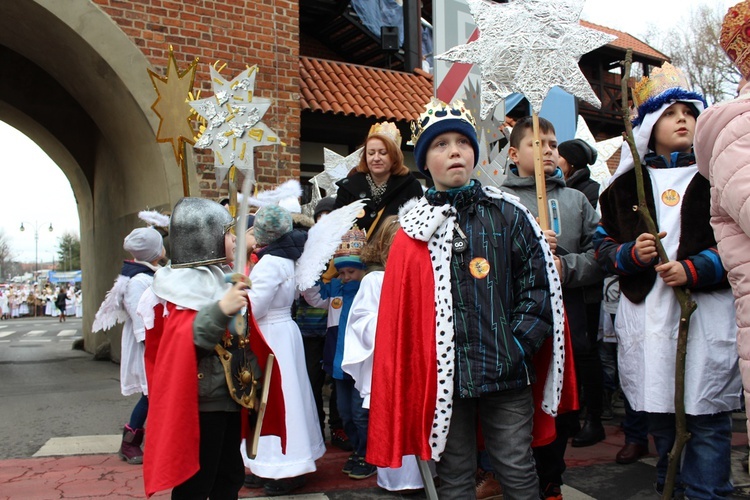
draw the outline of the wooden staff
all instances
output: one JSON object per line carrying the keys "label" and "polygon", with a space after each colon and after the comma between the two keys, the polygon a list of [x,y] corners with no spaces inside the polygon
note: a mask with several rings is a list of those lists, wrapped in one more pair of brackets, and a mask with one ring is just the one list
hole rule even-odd
{"label": "wooden staff", "polygon": [[184,197],[190,197],[190,189],[188,177],[188,170],[187,159],[186,155],[187,145],[186,141],[178,139],[178,143],[180,151],[179,158],[179,162],[182,174],[183,192]]}
{"label": "wooden staff", "polygon": [[532,114],[533,147],[534,159],[535,180],[537,199],[539,224],[543,230],[550,229],[547,205],[546,183],[544,167],[542,161],[540,134],[539,118],[538,114],[535,110]]}
{"label": "wooden staff", "polygon": [[[667,500],[671,499],[675,484],[676,475],[682,451],[690,436],[687,431],[684,396],[685,392],[685,367],[690,317],[697,307],[696,303],[691,299],[690,291],[683,286],[672,287],[679,304],[681,313],[679,324],[676,354],[675,373],[675,388],[674,399],[676,426],[676,432],[674,445],[668,456],[668,469],[662,499]],[[626,54],[625,65],[621,82],[621,98],[622,114],[625,126],[625,137],[633,157],[638,198],[638,205],[633,207],[639,214],[647,226],[649,234],[654,235],[659,258],[662,263],[668,263],[669,259],[659,238],[657,228],[646,202],[642,168],[633,133],[628,111],[628,91],[627,80],[630,74],[632,59],[632,50],[628,49]]]}

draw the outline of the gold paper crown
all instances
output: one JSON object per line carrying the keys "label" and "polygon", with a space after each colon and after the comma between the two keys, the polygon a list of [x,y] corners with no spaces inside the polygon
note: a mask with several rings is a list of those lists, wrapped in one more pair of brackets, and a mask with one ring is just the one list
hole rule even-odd
{"label": "gold paper crown", "polygon": [[429,101],[425,106],[425,111],[421,113],[416,121],[411,122],[411,132],[412,130],[411,144],[415,145],[424,131],[429,127],[445,119],[463,119],[476,129],[476,123],[468,108],[467,109],[462,100],[454,100],[452,103],[448,104],[432,96],[430,103]]}
{"label": "gold paper crown", "polygon": [[649,99],[657,96],[668,89],[679,87],[686,89],[690,88],[688,81],[682,71],[666,61],[661,68],[655,68],[652,72],[650,77],[643,77],[640,81],[636,83],[632,93],[634,103],[637,108]]}
{"label": "gold paper crown", "polygon": [[341,243],[334,254],[334,258],[336,257],[359,256],[366,242],[366,233],[355,224],[352,229],[346,232],[343,237]]}
{"label": "gold paper crown", "polygon": [[368,133],[368,138],[375,134],[387,137],[393,141],[400,150],[402,139],[400,132],[398,128],[394,123],[390,122],[382,122],[376,124],[371,127]]}
{"label": "gold paper crown", "polygon": [[730,8],[723,20],[720,37],[720,45],[734,63],[745,78],[750,77],[750,0],[745,0]]}

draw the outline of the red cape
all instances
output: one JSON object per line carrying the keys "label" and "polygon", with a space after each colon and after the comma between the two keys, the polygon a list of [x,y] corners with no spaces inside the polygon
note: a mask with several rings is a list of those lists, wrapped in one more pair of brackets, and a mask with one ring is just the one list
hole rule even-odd
{"label": "red cape", "polygon": [[[162,304],[154,307],[154,326],[146,332],[145,366],[149,390],[148,441],[144,451],[144,485],[147,496],[182,484],[199,470],[199,448],[200,442],[197,364],[196,350],[193,339],[193,324],[197,311],[177,308],[173,303],[167,303],[168,316],[164,317]],[[286,443],[285,415],[280,373],[277,362],[274,366],[262,435],[279,435],[284,451]],[[263,371],[268,354],[272,353],[251,315],[250,344]]]}
{"label": "red cape", "polygon": [[[410,238],[401,229],[395,237],[389,257],[379,308],[375,347],[366,462],[382,467],[401,467],[403,456],[414,455],[427,461],[433,457],[429,441],[435,408],[437,381],[435,322],[435,285],[432,265],[427,243]],[[551,358],[552,342],[549,338],[533,361],[539,375],[533,389],[535,414],[533,434],[535,447],[550,442],[556,437],[554,419],[541,411],[542,392]],[[574,375],[572,354],[566,340],[565,380],[563,386],[563,397],[567,405],[571,394],[565,394],[566,389],[575,388],[575,382],[569,383],[568,374]]]}

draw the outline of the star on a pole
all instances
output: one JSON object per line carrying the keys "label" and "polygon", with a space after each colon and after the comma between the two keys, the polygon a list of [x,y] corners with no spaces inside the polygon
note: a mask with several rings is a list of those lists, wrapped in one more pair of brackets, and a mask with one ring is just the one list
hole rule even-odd
{"label": "star on a pole", "polygon": [[166,76],[162,77],[151,70],[147,70],[158,97],[151,107],[160,120],[159,126],[156,137],[157,142],[167,142],[171,143],[177,163],[182,164],[182,142],[193,144],[194,133],[191,123],[192,110],[188,102],[193,87],[197,62],[197,58],[191,63],[185,71],[179,72],[172,47],[170,46]]}
{"label": "star on a pole", "polygon": [[549,90],[555,85],[599,108],[600,102],[579,68],[578,61],[582,55],[610,42],[617,37],[581,26],[578,20],[585,0],[511,0],[507,3],[496,3],[485,0],[467,0],[473,17],[480,32],[479,38],[471,43],[457,46],[436,57],[447,61],[477,64],[481,70],[482,105],[480,114],[483,119],[490,115],[495,106],[512,92],[521,92],[528,99],[533,109],[538,112]]}
{"label": "star on a pole", "polygon": [[254,148],[260,146],[282,144],[274,131],[260,121],[272,104],[271,99],[254,96],[254,86],[258,68],[255,64],[248,68],[231,81],[226,81],[212,65],[210,69],[214,96],[193,101],[189,104],[206,123],[201,128],[201,135],[196,140],[194,147],[198,149],[210,149],[214,151],[217,185],[221,185],[230,167],[234,166],[246,175],[254,179]]}
{"label": "star on a pole", "polygon": [[324,171],[313,177],[319,187],[326,191],[326,196],[335,196],[337,192],[338,186],[334,183],[346,177],[351,170],[357,166],[361,159],[363,147],[358,149],[349,155],[345,157],[327,148],[324,148]]}

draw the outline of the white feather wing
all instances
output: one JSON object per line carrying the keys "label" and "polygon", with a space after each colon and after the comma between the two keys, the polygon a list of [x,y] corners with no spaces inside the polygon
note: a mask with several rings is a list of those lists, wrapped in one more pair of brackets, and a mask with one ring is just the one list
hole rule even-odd
{"label": "white feather wing", "polygon": [[342,240],[344,235],[353,225],[358,215],[364,208],[364,200],[358,200],[322,216],[319,220],[309,231],[302,256],[297,260],[295,272],[298,290],[303,291],[313,286],[327,267],[329,262]]}
{"label": "white feather wing", "polygon": [[130,278],[120,275],[115,281],[114,285],[110,291],[106,294],[105,298],[96,314],[92,327],[92,332],[103,331],[108,330],[118,323],[124,323],[128,317],[124,304],[124,295]]}

